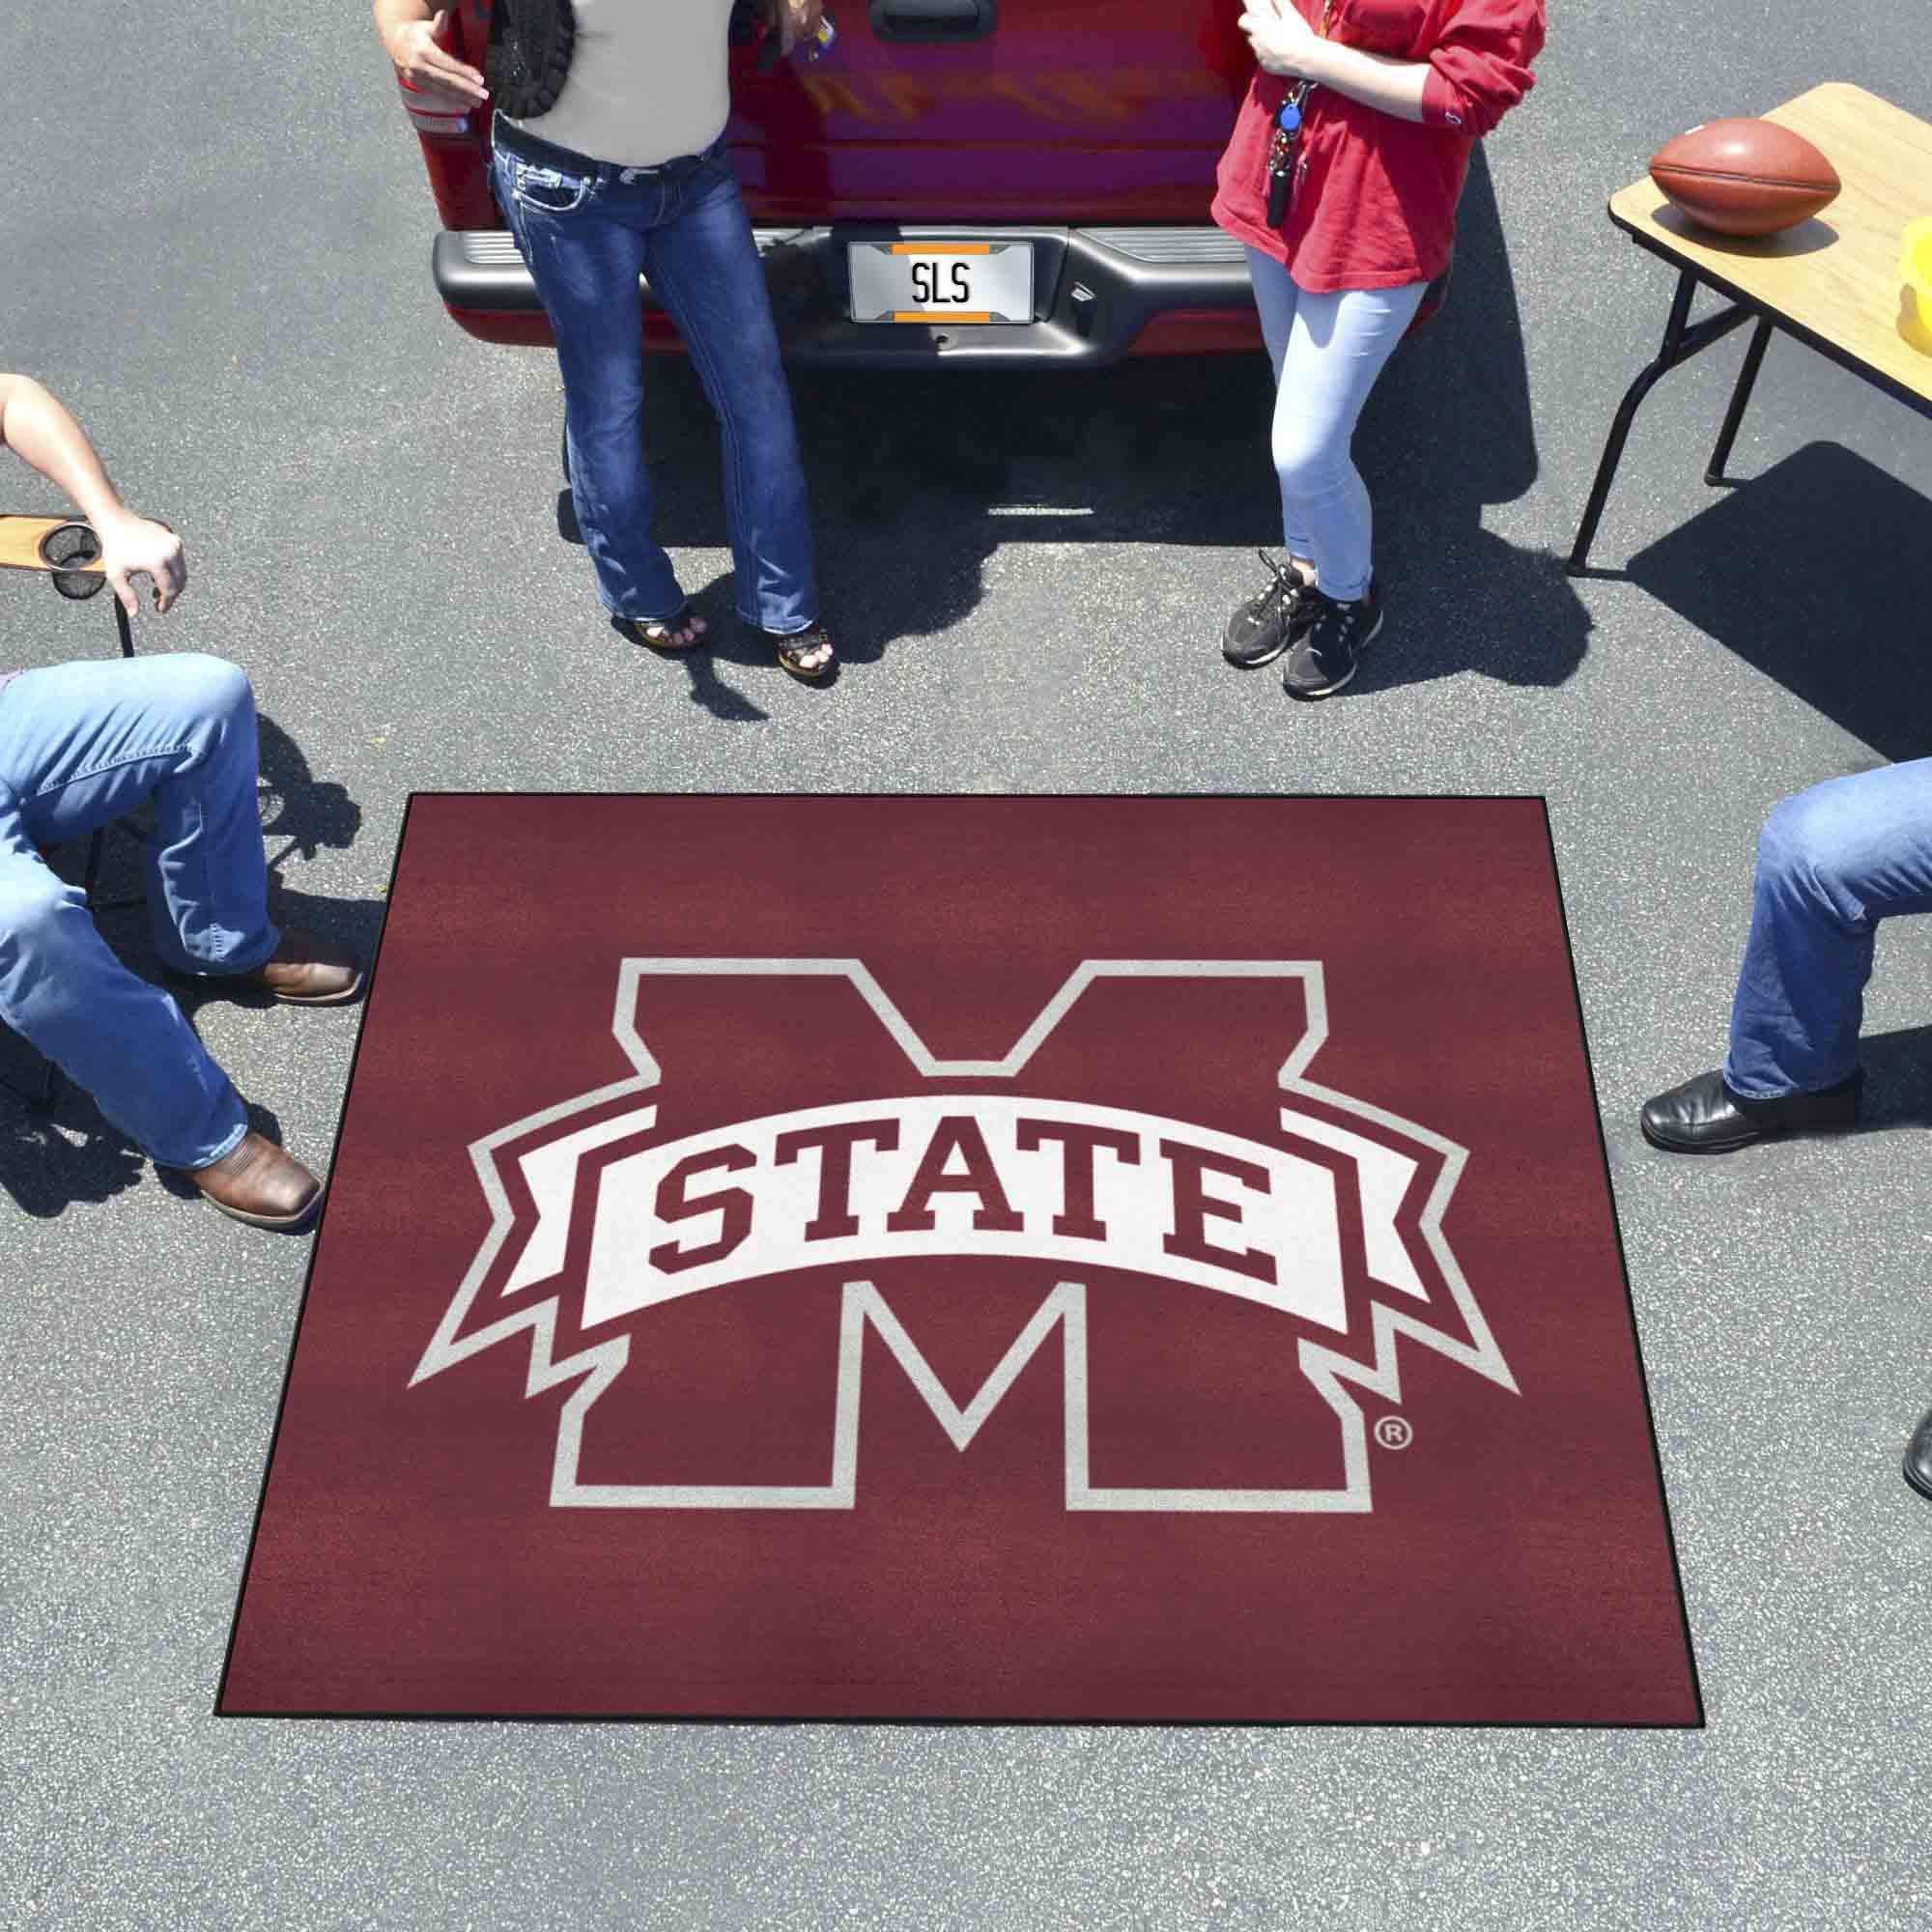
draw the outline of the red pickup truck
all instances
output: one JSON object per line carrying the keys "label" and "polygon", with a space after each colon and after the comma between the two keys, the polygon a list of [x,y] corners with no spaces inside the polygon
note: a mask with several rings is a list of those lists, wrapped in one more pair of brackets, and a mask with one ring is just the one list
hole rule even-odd
{"label": "red pickup truck", "polygon": [[[1233,4],[1190,0],[835,0],[837,43],[821,59],[759,63],[752,7],[742,3],[733,19],[731,146],[788,359],[860,366],[1101,364],[1131,355],[1259,349],[1261,340],[1242,247],[1208,220],[1215,168],[1255,65]],[[488,166],[490,112],[422,112],[403,86],[443,226],[432,254],[436,287],[459,327],[486,341],[544,345],[553,339],[532,284],[492,197]],[[491,0],[456,0],[450,49],[483,70]],[[646,345],[674,350],[676,332],[646,293]]]}

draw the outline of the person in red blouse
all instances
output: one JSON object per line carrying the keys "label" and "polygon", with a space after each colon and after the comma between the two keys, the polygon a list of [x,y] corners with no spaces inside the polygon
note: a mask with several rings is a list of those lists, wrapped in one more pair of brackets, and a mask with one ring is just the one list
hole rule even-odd
{"label": "person in red blouse", "polygon": [[1382,600],[1373,569],[1371,498],[1350,453],[1355,424],[1376,379],[1453,253],[1456,213],[1474,145],[1528,92],[1545,36],[1545,0],[1249,0],[1240,20],[1259,66],[1219,165],[1212,218],[1244,243],[1277,389],[1270,442],[1283,498],[1286,567],[1264,556],[1274,581],[1231,615],[1223,639],[1224,657],[1246,668],[1285,656],[1284,688],[1294,697],[1319,698],[1346,686],[1383,621]]}

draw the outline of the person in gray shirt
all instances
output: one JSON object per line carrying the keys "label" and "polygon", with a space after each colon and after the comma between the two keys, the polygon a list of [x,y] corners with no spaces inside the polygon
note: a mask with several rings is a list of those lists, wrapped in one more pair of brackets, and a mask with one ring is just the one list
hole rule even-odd
{"label": "person in gray shirt", "polygon": [[[734,558],[736,612],[797,679],[819,684],[835,672],[835,648],[821,616],[806,484],[765,278],[726,147],[729,0],[640,5],[635,0],[496,0],[489,78],[440,44],[447,18],[423,0],[373,0],[377,28],[398,74],[431,105],[462,112],[494,99],[492,185],[553,327],[566,399],[566,449],[573,501],[603,603],[624,634],[663,654],[700,648],[707,625],[687,603],[668,555],[653,535],[653,495],[640,437],[644,368],[639,274],[675,323],[721,426],[726,521]],[[822,0],[765,0],[784,52],[817,31]]]}

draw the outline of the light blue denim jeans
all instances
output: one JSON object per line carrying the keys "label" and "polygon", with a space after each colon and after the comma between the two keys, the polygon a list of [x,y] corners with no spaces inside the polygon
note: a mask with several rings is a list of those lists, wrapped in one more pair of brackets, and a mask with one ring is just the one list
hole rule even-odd
{"label": "light blue denim jeans", "polygon": [[1251,281],[1277,387],[1270,444],[1283,502],[1284,543],[1292,555],[1315,563],[1319,587],[1335,600],[1353,601],[1367,594],[1372,574],[1373,522],[1370,495],[1350,452],[1355,427],[1374,384],[1414,319],[1428,285],[1426,280],[1396,288],[1315,294],[1299,288],[1283,263],[1248,245]]}
{"label": "light blue denim jeans", "polygon": [[210,656],[180,654],[75,663],[28,671],[0,688],[0,1017],[92,1095],[102,1114],[159,1164],[189,1169],[207,1165],[233,1150],[247,1130],[242,1102],[168,994],[124,968],[101,939],[80,890],[64,883],[45,864],[41,848],[79,838],[152,800],[156,830],[146,849],[146,883],[156,946],[164,961],[184,974],[235,974],[264,963],[280,940],[268,917],[266,868],[257,800],[257,738],[253,692],[240,668]]}
{"label": "light blue denim jeans", "polygon": [[747,622],[787,636],[810,629],[820,615],[808,496],[767,283],[723,136],[693,170],[661,174],[602,163],[536,165],[497,145],[492,164],[497,196],[553,327],[565,394],[567,454],[577,520],[593,562],[602,601],[614,615],[635,620],[668,619],[683,603],[671,560],[653,536],[653,497],[641,438],[643,381],[640,272],[676,325],[720,424],[726,524],[734,560],[736,613]]}
{"label": "light blue denim jeans", "polygon": [[1780,802],[1763,828],[1758,849],[1751,925],[1734,1002],[1725,1081],[1743,1097],[1769,1098],[1835,1086],[1858,1069],[1863,989],[1871,974],[1877,923],[1889,917],[1932,911],[1932,759],[1919,759],[1827,781]]}

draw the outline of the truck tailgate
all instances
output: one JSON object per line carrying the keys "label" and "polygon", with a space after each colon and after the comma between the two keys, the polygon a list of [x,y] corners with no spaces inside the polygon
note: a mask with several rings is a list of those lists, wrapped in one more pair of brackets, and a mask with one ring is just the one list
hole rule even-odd
{"label": "truck tailgate", "polygon": [[734,63],[731,141],[753,219],[808,223],[837,220],[1205,222],[1215,167],[1254,65],[1232,0],[834,0],[838,43],[816,63],[797,57],[763,74],[746,51]]}

